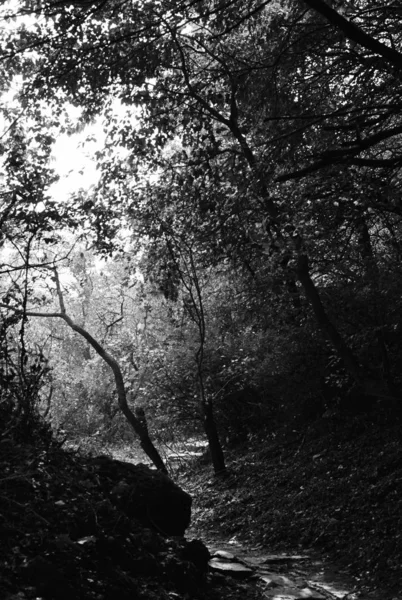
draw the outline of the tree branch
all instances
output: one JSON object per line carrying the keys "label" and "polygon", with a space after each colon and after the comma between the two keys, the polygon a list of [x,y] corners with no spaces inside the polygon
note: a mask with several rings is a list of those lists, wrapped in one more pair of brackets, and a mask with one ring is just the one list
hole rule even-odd
{"label": "tree branch", "polygon": [[352,164],[360,166],[387,167],[396,167],[400,165],[402,160],[401,156],[389,159],[375,159],[355,156],[361,152],[370,148],[381,142],[402,134],[402,125],[390,129],[378,132],[361,140],[352,146],[345,148],[335,148],[322,153],[320,159],[304,168],[288,173],[281,175],[276,178],[277,183],[294,179],[299,179],[311,173],[315,172],[332,164]]}
{"label": "tree branch", "polygon": [[0,302],[0,308],[5,308],[23,316],[38,317],[57,317],[63,319],[69,326],[74,331],[81,335],[94,349],[97,353],[109,366],[112,370],[114,377],[119,407],[134,431],[139,436],[141,446],[158,470],[167,473],[166,467],[157,450],[150,439],[148,431],[135,415],[128,405],[123,376],[119,364],[91,334],[72,320],[66,313],[63,296],[56,266],[53,270],[61,312],[44,313],[20,309]]}
{"label": "tree branch", "polygon": [[304,0],[305,4],[317,12],[333,25],[343,32],[347,38],[353,41],[372,52],[381,56],[399,69],[402,69],[402,54],[394,49],[380,42],[364,31],[358,26],[340,14],[330,6],[323,0]]}

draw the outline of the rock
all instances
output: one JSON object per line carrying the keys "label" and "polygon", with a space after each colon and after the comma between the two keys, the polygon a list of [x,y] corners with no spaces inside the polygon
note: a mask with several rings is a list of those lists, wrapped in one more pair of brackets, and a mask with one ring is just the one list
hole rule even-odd
{"label": "rock", "polygon": [[111,502],[128,516],[137,520],[166,536],[183,536],[186,529],[190,523],[192,498],[166,475],[141,464],[135,465],[110,458],[106,456],[101,456],[92,460],[101,484],[110,497]]}
{"label": "rock", "polygon": [[154,577],[158,575],[159,569],[159,565],[157,561],[154,556],[147,554],[133,559],[132,560],[130,566],[130,570],[137,573],[141,573],[142,576]]}
{"label": "rock", "polygon": [[266,574],[262,574],[264,575],[258,575],[257,577],[267,585],[265,586],[271,588],[275,587],[278,587],[278,583],[276,581],[275,576]]}
{"label": "rock", "polygon": [[197,569],[202,572],[207,572],[208,563],[211,557],[208,549],[202,541],[196,539],[190,541],[186,543],[181,553],[181,558],[194,564]]}
{"label": "rock", "polygon": [[251,577],[253,575],[254,571],[248,567],[240,563],[236,562],[230,562],[226,560],[221,560],[214,558],[208,563],[211,570],[218,573],[231,576],[238,579],[243,579]]}
{"label": "rock", "polygon": [[161,539],[158,533],[151,529],[143,529],[139,535],[132,537],[133,541],[137,542],[138,546],[144,548],[145,550],[155,556],[159,551],[161,546]]}
{"label": "rock", "polygon": [[308,598],[312,600],[317,599],[317,600],[321,600],[326,597],[315,590],[313,590],[307,587],[306,587],[302,589],[301,589],[299,598]]}
{"label": "rock", "polygon": [[281,575],[274,574],[270,573],[265,573],[259,576],[260,579],[265,582],[268,587],[290,586],[290,587],[294,584],[288,577]]}
{"label": "rock", "polygon": [[230,561],[236,561],[236,559],[235,555],[229,552],[222,550],[217,550],[213,555],[214,558],[218,558]]}
{"label": "rock", "polygon": [[306,560],[306,556],[298,555],[279,555],[272,554],[268,555],[263,556],[263,564],[278,564],[290,562]]}
{"label": "rock", "polygon": [[267,597],[272,597],[276,600],[323,600],[325,597],[319,593],[309,588],[297,589],[299,588],[282,588],[278,589],[277,587],[272,590],[267,590],[265,593]]}
{"label": "rock", "polygon": [[265,563],[265,557],[263,556],[259,557],[251,556],[245,556],[244,558],[243,556],[243,561],[249,566],[253,568],[256,568],[263,567]]}

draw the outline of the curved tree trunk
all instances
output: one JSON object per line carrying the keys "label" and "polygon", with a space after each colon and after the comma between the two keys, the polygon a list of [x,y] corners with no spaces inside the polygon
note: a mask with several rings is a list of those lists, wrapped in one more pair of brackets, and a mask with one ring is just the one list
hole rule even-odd
{"label": "curved tree trunk", "polygon": [[[150,438],[145,420],[137,418],[128,405],[122,372],[118,363],[90,333],[80,326],[75,323],[66,313],[63,297],[58,276],[57,270],[54,268],[54,274],[61,312],[45,313],[30,311],[24,311],[17,309],[13,309],[15,312],[34,317],[61,318],[68,324],[70,328],[85,338],[103,360],[109,365],[113,372],[118,399],[118,404],[121,411],[136,434],[139,438],[141,447],[158,470],[167,473],[167,469],[161,456]],[[5,307],[9,309],[10,308],[7,304]]]}

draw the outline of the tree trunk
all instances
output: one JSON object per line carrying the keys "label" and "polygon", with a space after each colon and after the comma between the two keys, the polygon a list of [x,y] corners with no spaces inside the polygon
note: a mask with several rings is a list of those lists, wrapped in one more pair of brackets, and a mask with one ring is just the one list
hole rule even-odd
{"label": "tree trunk", "polygon": [[150,459],[156,468],[163,473],[168,474],[167,469],[158,451],[154,445],[148,434],[142,437],[140,435],[140,445],[144,452]]}
{"label": "tree trunk", "polygon": [[78,326],[74,324],[70,324],[71,327],[85,337],[96,351],[111,368],[114,375],[119,407],[134,431],[139,437],[141,446],[144,451],[158,470],[167,473],[167,469],[158,451],[149,436],[148,429],[140,419],[136,417],[128,405],[122,374],[119,366],[116,360],[103,349],[88,333]]}
{"label": "tree trunk", "polygon": [[[60,318],[64,320],[72,330],[81,335],[104,361],[109,365],[113,372],[118,399],[118,404],[121,411],[139,438],[141,447],[157,469],[167,474],[167,469],[158,451],[149,436],[145,418],[137,418],[128,405],[122,372],[118,363],[92,335],[82,327],[77,324],[67,315],[58,275],[57,270],[53,269],[61,312],[44,313],[33,311],[24,311],[20,309],[11,308],[18,314],[22,314],[26,317],[28,316],[44,318]],[[2,307],[9,309],[11,307],[1,304]]]}
{"label": "tree trunk", "polygon": [[94,349],[109,366],[113,371],[118,399],[118,404],[121,411],[139,438],[141,447],[157,469],[167,474],[167,469],[158,451],[149,436],[148,429],[140,419],[138,419],[128,405],[127,400],[123,377],[118,363],[88,332],[76,324],[65,314],[61,313],[60,315],[70,326],[75,331],[83,336],[91,345]]}
{"label": "tree trunk", "polygon": [[115,375],[116,387],[118,394],[118,401],[120,409],[139,438],[141,447],[145,453],[159,471],[167,474],[167,469],[162,458],[153,443],[149,435],[148,429],[146,424],[145,417],[140,419],[134,414],[128,405],[127,402],[123,381],[120,374],[116,375],[115,368],[109,363]]}
{"label": "tree trunk", "polygon": [[320,327],[324,332],[329,340],[337,351],[346,369],[358,385],[364,385],[364,379],[361,367],[353,353],[329,318],[323,305],[317,289],[310,276],[308,258],[305,254],[299,254],[297,264],[297,272],[298,278],[303,287],[305,294],[311,305]]}
{"label": "tree trunk", "polygon": [[152,461],[157,468],[159,470],[167,474],[167,470],[165,465],[153,443],[149,435],[147,422],[145,412],[142,406],[135,407],[135,416],[141,427],[138,432],[140,439],[140,444],[142,448],[147,455]]}
{"label": "tree trunk", "polygon": [[221,444],[219,438],[213,413],[213,406],[211,402],[205,402],[202,407],[203,411],[203,422],[204,428],[208,441],[213,466],[215,474],[223,474],[226,470],[224,456]]}
{"label": "tree trunk", "polygon": [[382,376],[391,394],[398,397],[398,391],[394,383],[384,334],[385,328],[383,314],[382,297],[380,283],[380,273],[372,246],[370,232],[364,214],[359,214],[357,221],[358,238],[361,255],[363,263],[363,276],[372,293],[371,302],[375,312],[376,324],[376,332],[379,354],[381,358],[382,366]]}
{"label": "tree trunk", "polygon": [[298,258],[297,272],[298,278],[304,289],[305,294],[313,309],[319,325],[338,353],[347,371],[352,377],[356,383],[364,393],[370,396],[375,396],[391,402],[395,405],[395,402],[400,402],[400,394],[396,391],[387,389],[381,381],[365,376],[363,370],[353,352],[347,345],[338,331],[329,318],[322,303],[317,289],[309,274],[309,270],[308,259],[306,255],[301,254]]}

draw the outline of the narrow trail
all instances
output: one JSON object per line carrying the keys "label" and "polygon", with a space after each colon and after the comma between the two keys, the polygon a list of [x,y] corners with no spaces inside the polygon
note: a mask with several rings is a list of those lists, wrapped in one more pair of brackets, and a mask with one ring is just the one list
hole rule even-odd
{"label": "narrow trail", "polygon": [[232,577],[243,580],[251,587],[257,587],[262,597],[271,600],[300,600],[304,599],[317,600],[364,600],[357,590],[354,582],[345,572],[333,565],[327,564],[316,555],[306,554],[272,554],[259,547],[246,547],[233,538],[229,540],[212,539],[198,535],[208,548],[212,557],[210,564],[210,569],[224,576]]}

